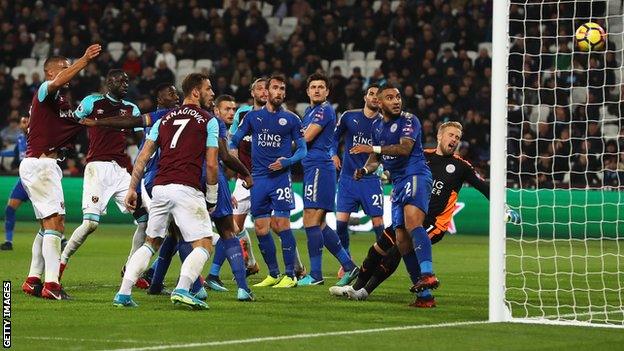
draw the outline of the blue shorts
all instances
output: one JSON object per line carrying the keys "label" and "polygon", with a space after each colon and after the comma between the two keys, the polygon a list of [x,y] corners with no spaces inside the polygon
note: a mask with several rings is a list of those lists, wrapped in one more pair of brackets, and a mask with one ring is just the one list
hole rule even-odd
{"label": "blue shorts", "polygon": [[335,209],[336,185],[336,172],[333,165],[330,167],[310,167],[304,169],[304,179],[303,184],[304,188],[304,208],[311,208],[322,209],[333,212]]}
{"label": "blue shorts", "polygon": [[29,197],[24,188],[22,184],[21,179],[18,179],[18,180],[12,191],[10,195],[10,199],[16,199],[25,202],[29,200]]}
{"label": "blue shorts", "polygon": [[383,208],[384,194],[380,178],[364,178],[357,181],[351,177],[340,177],[338,181],[338,187],[336,212],[354,213],[358,211],[360,206],[368,216],[373,217],[383,216]]}
{"label": "blue shorts", "polygon": [[253,217],[265,217],[273,215],[284,216],[290,216],[290,211],[294,209],[295,205],[289,172],[285,172],[278,176],[272,177],[260,177],[254,178],[254,183],[250,190],[251,196],[251,213]]}
{"label": "blue shorts", "polygon": [[424,175],[411,175],[394,181],[391,199],[392,203],[392,224],[394,228],[400,227],[404,227],[404,206],[409,205],[415,206],[421,210],[426,214],[428,211],[429,201],[432,188],[432,178],[430,174]]}
{"label": "blue shorts", "polygon": [[233,214],[233,208],[231,202],[231,193],[229,189],[229,185],[227,179],[224,174],[221,170],[219,170],[218,179],[218,194],[217,203],[214,210],[210,215],[211,218],[220,218],[228,216]]}

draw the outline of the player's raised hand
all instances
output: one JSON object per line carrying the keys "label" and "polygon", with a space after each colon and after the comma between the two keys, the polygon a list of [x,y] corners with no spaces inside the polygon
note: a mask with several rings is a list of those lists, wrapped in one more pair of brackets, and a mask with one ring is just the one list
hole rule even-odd
{"label": "player's raised hand", "polygon": [[505,222],[509,222],[516,225],[520,225],[522,220],[520,214],[515,210],[511,208],[507,205],[505,205]]}
{"label": "player's raised hand", "polygon": [[249,189],[253,186],[253,179],[251,175],[249,175],[243,179],[243,184],[242,184],[244,188]]}
{"label": "player's raised hand", "polygon": [[284,168],[280,160],[285,159],[285,157],[280,157],[274,162],[269,165],[269,169],[273,171],[277,171],[282,169]]}
{"label": "player's raised hand", "polygon": [[84,54],[83,57],[84,58],[88,61],[90,61],[95,58],[99,55],[102,49],[101,45],[97,44],[92,44],[94,45],[91,45],[86,49]]}
{"label": "player's raised hand", "polygon": [[93,127],[97,125],[95,119],[88,118],[84,118],[79,121],[80,125],[81,124],[88,127]]}
{"label": "player's raised hand", "polygon": [[335,166],[338,171],[341,169],[341,162],[340,158],[336,155],[335,155],[331,157]]}
{"label": "player's raised hand", "polygon": [[350,154],[371,153],[373,152],[373,150],[372,146],[364,144],[359,144],[354,146],[349,150]]}
{"label": "player's raised hand", "polygon": [[368,174],[368,170],[365,168],[359,168],[355,170],[354,175],[354,179],[356,180],[360,180],[364,175]]}
{"label": "player's raised hand", "polygon": [[135,190],[132,189],[128,189],[126,197],[124,201],[125,204],[127,209],[131,212],[132,212],[136,209],[137,201],[137,194]]}

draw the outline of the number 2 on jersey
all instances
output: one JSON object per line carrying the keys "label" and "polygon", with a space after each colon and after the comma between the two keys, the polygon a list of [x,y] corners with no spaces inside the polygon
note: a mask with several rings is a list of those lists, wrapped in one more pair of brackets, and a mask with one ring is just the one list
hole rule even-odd
{"label": "number 2 on jersey", "polygon": [[173,123],[174,126],[180,126],[176,131],[171,142],[170,147],[172,149],[176,148],[177,142],[183,130],[186,126],[190,120],[191,119],[181,119],[179,120],[174,120]]}

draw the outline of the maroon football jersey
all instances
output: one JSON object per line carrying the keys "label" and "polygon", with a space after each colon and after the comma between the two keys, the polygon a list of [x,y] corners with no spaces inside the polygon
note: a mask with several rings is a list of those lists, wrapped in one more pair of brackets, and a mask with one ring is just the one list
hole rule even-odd
{"label": "maroon football jersey", "polygon": [[203,166],[205,162],[209,123],[215,140],[211,140],[211,146],[217,147],[218,131],[218,123],[210,122],[214,117],[198,106],[192,105],[182,105],[168,113],[158,123],[157,128],[151,128],[149,139],[157,142],[161,153],[154,185],[180,184],[189,186],[201,190],[201,179]]}
{"label": "maroon football jersey", "polygon": [[27,157],[39,157],[43,154],[49,154],[57,151],[72,144],[75,136],[83,127],[73,117],[73,113],[71,104],[66,95],[64,88],[51,94],[46,93],[49,81],[45,81],[39,88],[37,92],[33,97],[30,109],[30,118],[29,131],[27,136],[28,144],[26,153]]}
{"label": "maroon football jersey", "polygon": [[[251,163],[251,134],[244,137],[239,144],[238,149],[238,153],[239,159],[247,169],[251,172],[252,168]],[[249,111],[241,113],[239,127],[241,126],[245,117]],[[242,174],[238,174],[239,179],[243,179],[244,178]]]}
{"label": "maroon football jersey", "polygon": [[[104,127],[88,127],[89,147],[86,159],[87,162],[98,161],[114,161],[124,168],[129,168],[130,164],[130,160],[126,153],[126,131]],[[84,98],[76,112],[76,117],[81,118],[103,119],[115,116],[133,116],[138,117],[140,112],[137,106],[124,100],[115,100],[107,95],[97,94],[93,94]]]}

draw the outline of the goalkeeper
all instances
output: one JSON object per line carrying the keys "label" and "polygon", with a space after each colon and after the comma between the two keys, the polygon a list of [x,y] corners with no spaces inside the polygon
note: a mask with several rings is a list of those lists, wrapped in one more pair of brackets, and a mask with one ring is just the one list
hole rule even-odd
{"label": "goalkeeper", "polygon": [[[454,153],[460,142],[462,134],[462,125],[457,122],[446,122],[439,127],[437,136],[438,146],[434,149],[426,149],[424,153],[433,177],[433,183],[428,212],[423,225],[426,229],[432,244],[439,242],[445,235],[452,218],[459,192],[465,181],[482,193],[485,197],[489,199],[489,187],[470,164]],[[400,263],[401,257],[395,244],[395,233],[391,226],[384,230],[384,234],[370,248],[367,256],[362,265],[359,276],[353,286],[333,287],[329,289],[332,295],[348,297],[357,300],[366,299],[374,290],[378,286],[394,272]],[[409,306],[426,308],[435,307],[435,298],[428,289],[418,293],[416,300]],[[505,220],[516,224],[520,224],[520,215],[515,211],[507,208]]]}

